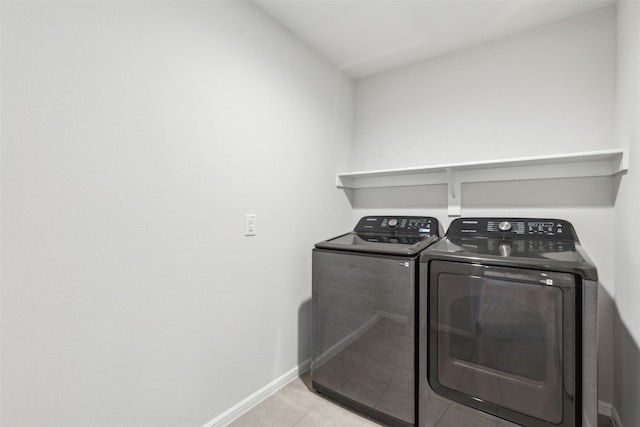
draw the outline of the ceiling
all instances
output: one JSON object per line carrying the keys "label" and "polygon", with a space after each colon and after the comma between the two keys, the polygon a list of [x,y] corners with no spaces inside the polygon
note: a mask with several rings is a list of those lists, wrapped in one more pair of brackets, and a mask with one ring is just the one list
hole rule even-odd
{"label": "ceiling", "polygon": [[257,5],[297,36],[313,47],[347,73],[356,78],[363,77],[525,30],[612,4],[616,0],[253,0]]}

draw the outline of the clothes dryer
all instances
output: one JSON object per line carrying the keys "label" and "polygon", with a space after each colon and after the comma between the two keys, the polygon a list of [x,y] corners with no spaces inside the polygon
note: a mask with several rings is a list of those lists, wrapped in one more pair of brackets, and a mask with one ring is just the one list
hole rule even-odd
{"label": "clothes dryer", "polygon": [[445,237],[422,253],[420,261],[419,316],[418,418],[420,427],[450,426],[465,427],[495,426],[560,427],[597,427],[597,271],[582,247],[572,225],[566,221],[554,219],[506,218],[461,218],[453,221]]}
{"label": "clothes dryer", "polygon": [[442,227],[435,218],[407,216],[368,216],[361,219],[352,232],[316,244],[313,253],[312,284],[312,356],[311,379],[315,390],[349,407],[392,426],[414,426],[416,417],[415,396],[415,335],[416,291],[418,275],[418,258],[421,252],[442,236]]}

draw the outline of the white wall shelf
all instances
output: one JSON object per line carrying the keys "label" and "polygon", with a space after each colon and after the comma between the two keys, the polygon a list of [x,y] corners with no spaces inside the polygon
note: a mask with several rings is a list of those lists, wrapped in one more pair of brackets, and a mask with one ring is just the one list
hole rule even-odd
{"label": "white wall shelf", "polygon": [[337,188],[350,189],[414,186],[423,185],[444,184],[448,185],[448,216],[461,216],[461,183],[564,178],[611,176],[626,172],[628,168],[628,156],[625,149],[606,150],[555,155],[441,165],[357,172],[339,173],[336,178]]}

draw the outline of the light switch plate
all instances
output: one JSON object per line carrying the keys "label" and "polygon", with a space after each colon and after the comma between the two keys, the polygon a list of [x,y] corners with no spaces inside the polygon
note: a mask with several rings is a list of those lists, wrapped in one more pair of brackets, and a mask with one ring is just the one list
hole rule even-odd
{"label": "light switch plate", "polygon": [[256,234],[256,214],[246,214],[245,217],[245,236],[255,236]]}

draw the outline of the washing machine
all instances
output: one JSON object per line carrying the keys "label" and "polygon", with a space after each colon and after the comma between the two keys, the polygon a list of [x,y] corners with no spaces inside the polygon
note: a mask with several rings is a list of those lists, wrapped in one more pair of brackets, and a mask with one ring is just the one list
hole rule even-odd
{"label": "washing machine", "polygon": [[420,260],[418,374],[418,418],[420,427],[452,426],[461,427],[505,426],[550,427],[597,427],[597,270],[581,246],[573,226],[565,220],[521,218],[459,218],[452,222],[445,237],[422,253]]}
{"label": "washing machine", "polygon": [[316,244],[312,256],[312,354],[311,379],[314,390],[342,404],[391,426],[414,426],[416,418],[415,392],[415,333],[416,293],[418,274],[418,258],[421,252],[442,236],[442,228],[438,220],[432,217],[402,216],[367,216],[360,220],[353,231]]}

